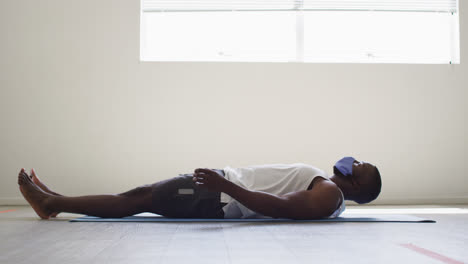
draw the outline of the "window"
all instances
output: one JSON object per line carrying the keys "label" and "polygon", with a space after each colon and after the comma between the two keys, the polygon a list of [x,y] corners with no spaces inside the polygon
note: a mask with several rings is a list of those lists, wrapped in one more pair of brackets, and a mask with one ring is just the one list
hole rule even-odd
{"label": "window", "polygon": [[141,0],[141,61],[235,61],[258,62],[313,62],[336,63],[459,63],[459,24],[457,0],[382,0],[378,1],[366,0],[344,0],[338,1],[309,0]]}

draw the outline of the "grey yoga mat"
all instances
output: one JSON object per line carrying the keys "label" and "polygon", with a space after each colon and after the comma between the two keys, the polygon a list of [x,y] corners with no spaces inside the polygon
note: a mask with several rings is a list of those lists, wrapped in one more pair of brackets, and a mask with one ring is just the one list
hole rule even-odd
{"label": "grey yoga mat", "polygon": [[271,218],[259,219],[211,219],[189,218],[168,218],[158,215],[153,214],[150,216],[141,216],[145,214],[136,215],[120,218],[103,218],[91,216],[86,216],[73,219],[69,222],[389,222],[412,223],[435,223],[435,221],[410,215],[398,215],[376,214],[362,215],[364,214],[347,214],[337,218],[312,220],[301,220],[283,219],[279,218],[275,219]]}

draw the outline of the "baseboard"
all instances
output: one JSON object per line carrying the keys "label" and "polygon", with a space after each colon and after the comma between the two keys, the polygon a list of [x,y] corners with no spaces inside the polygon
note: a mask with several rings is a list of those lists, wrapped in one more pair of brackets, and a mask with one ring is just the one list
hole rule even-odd
{"label": "baseboard", "polygon": [[1,206],[12,205],[28,205],[27,201],[22,197],[0,197],[0,204]]}
{"label": "baseboard", "polygon": [[[387,198],[377,199],[368,205],[436,205],[459,204],[468,204],[468,196],[454,196],[452,197],[415,197],[407,198],[403,197],[393,198]],[[7,197],[1,198],[0,196],[0,205],[4,206],[7,205],[28,205],[27,201],[22,197]],[[346,205],[356,205],[356,203],[347,200]]]}

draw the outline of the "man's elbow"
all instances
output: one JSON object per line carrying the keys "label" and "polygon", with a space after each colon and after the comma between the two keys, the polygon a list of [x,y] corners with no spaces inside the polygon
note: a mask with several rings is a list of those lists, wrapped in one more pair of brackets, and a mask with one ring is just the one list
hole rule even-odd
{"label": "man's elbow", "polygon": [[293,207],[288,199],[286,198],[281,197],[281,199],[274,204],[276,205],[272,207],[268,216],[274,218],[291,218],[291,212],[292,214],[291,208]]}
{"label": "man's elbow", "polygon": [[331,212],[325,208],[303,208],[297,207],[295,208],[286,208],[282,210],[280,214],[276,217],[274,218],[286,218],[296,220],[316,220],[326,218],[330,216],[333,212]]}
{"label": "man's elbow", "polygon": [[336,202],[332,199],[312,199],[315,197],[311,197],[309,193],[304,192],[304,193],[293,194],[286,197],[282,197],[281,202],[277,204],[278,206],[276,213],[271,217],[278,218],[285,218],[297,220],[313,220],[326,218],[333,214],[334,210],[336,206]]}
{"label": "man's elbow", "polygon": [[315,215],[311,215],[311,213],[306,211],[299,208],[289,207],[281,207],[276,210],[275,215],[271,215],[271,217],[276,218],[284,218],[296,220],[304,220],[308,219],[312,217],[314,218],[316,217]]}

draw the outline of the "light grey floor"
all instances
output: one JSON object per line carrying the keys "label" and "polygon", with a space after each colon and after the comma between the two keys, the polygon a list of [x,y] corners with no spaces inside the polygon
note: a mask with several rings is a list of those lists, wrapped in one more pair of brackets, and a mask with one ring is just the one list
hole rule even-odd
{"label": "light grey floor", "polygon": [[[468,263],[468,214],[428,214],[420,215],[437,221],[437,223],[296,223],[216,223],[69,223],[70,219],[81,215],[61,214],[56,220],[39,220],[32,209],[26,206],[0,206],[0,211],[18,209],[12,212],[0,213],[0,263],[168,263],[204,264],[217,263],[282,263],[438,263]],[[400,244],[410,244],[430,251],[423,253],[406,248]],[[431,258],[427,252],[432,252],[449,258],[444,261]],[[467,206],[453,206],[468,211]]]}

